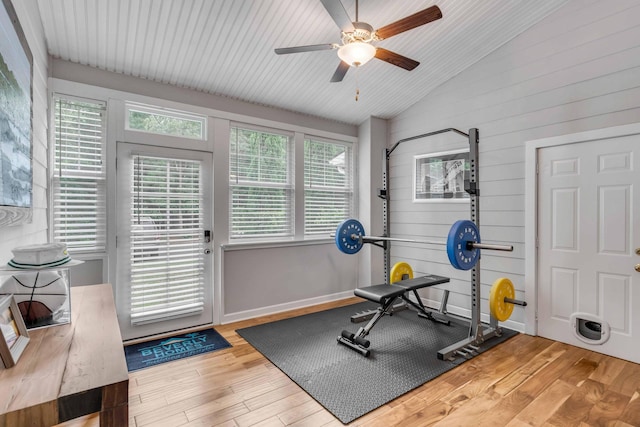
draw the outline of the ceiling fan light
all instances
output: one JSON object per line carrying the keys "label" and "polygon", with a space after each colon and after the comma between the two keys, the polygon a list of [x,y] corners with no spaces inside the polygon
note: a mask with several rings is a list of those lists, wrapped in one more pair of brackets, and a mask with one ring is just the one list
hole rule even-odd
{"label": "ceiling fan light", "polygon": [[361,42],[353,42],[342,46],[338,50],[338,55],[340,59],[351,66],[358,67],[365,64],[375,56],[376,49],[372,44]]}

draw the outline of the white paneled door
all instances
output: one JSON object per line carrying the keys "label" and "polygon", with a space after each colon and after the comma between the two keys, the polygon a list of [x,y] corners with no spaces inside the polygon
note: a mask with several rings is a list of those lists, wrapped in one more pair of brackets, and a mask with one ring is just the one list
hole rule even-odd
{"label": "white paneled door", "polygon": [[211,239],[212,211],[211,189],[212,183],[212,157],[210,153],[119,143],[117,149],[117,248],[116,303],[123,340],[132,339],[210,323],[213,319]]}
{"label": "white paneled door", "polygon": [[628,135],[542,148],[538,152],[538,332],[541,336],[640,363],[640,273],[634,269],[640,262],[640,233],[640,135]]}

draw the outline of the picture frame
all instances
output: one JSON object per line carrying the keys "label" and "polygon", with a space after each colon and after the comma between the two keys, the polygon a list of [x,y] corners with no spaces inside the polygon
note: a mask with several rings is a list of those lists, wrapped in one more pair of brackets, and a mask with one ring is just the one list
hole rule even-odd
{"label": "picture frame", "polygon": [[13,295],[9,295],[0,300],[0,358],[4,368],[10,368],[15,365],[29,342],[29,335],[18,307]]}
{"label": "picture frame", "polygon": [[2,0],[0,7],[0,226],[17,225],[32,222],[33,205],[33,73],[33,57],[11,0]]}
{"label": "picture frame", "polygon": [[471,198],[464,188],[464,182],[470,178],[469,149],[461,149],[442,152],[423,154],[414,156],[413,203],[428,202],[468,202]]}

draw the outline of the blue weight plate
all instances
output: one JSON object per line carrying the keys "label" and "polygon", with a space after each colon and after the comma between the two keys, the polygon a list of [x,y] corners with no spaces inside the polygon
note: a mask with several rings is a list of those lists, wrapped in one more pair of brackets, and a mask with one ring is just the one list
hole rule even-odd
{"label": "blue weight plate", "polygon": [[354,238],[354,236],[365,236],[365,231],[363,226],[357,219],[347,219],[340,224],[337,228],[335,236],[335,242],[340,251],[347,254],[355,254],[362,248],[363,244],[358,237]]}
{"label": "blue weight plate", "polygon": [[480,235],[479,230],[473,222],[468,220],[459,220],[453,224],[448,235],[447,242],[447,254],[450,262],[454,268],[462,270],[469,270],[473,268],[477,262],[480,255],[480,249],[467,249],[467,242],[480,243]]}

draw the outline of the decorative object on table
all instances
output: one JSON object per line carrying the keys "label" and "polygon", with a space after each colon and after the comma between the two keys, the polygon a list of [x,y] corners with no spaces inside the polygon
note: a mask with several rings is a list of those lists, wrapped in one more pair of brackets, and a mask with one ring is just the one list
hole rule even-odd
{"label": "decorative object on table", "polygon": [[0,361],[5,368],[9,368],[15,365],[29,341],[29,337],[27,329],[20,314],[20,312],[13,296],[10,295],[0,298]]}
{"label": "decorative object on table", "polygon": [[81,264],[84,261],[75,260],[71,259],[68,253],[67,247],[65,243],[47,243],[45,244],[40,244],[18,247],[12,250],[14,258],[10,260],[5,268],[11,271],[20,270],[39,270],[64,266],[65,268]]}
{"label": "decorative object on table", "polygon": [[32,214],[32,95],[33,57],[11,0],[2,0],[0,7],[0,33],[3,41],[0,45],[0,74],[2,78],[0,89],[0,152],[1,159],[0,176],[0,226],[15,225],[31,222]]}
{"label": "decorative object on table", "polygon": [[70,319],[69,285],[68,268],[83,263],[82,261],[70,259],[65,243],[48,243],[15,248],[12,252],[14,256],[6,265],[0,268],[0,274],[12,273],[0,286],[0,295],[13,294],[26,325],[30,329],[40,327],[69,323]]}

